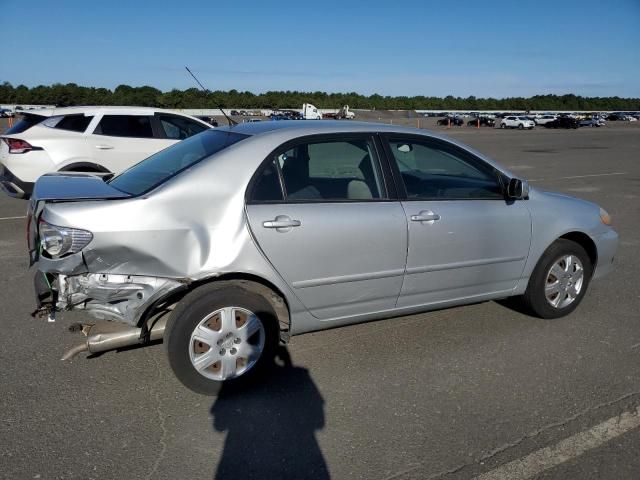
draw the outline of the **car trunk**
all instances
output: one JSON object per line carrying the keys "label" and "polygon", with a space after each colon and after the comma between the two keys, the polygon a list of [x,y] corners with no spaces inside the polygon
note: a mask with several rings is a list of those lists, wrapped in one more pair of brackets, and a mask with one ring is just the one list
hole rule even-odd
{"label": "car trunk", "polygon": [[99,201],[129,198],[131,195],[111,187],[102,177],[83,173],[72,173],[58,174],[54,173],[41,176],[36,183],[29,204],[27,219],[27,240],[31,266],[38,260],[39,253],[38,222],[44,206],[48,202],[68,202],[94,200]]}

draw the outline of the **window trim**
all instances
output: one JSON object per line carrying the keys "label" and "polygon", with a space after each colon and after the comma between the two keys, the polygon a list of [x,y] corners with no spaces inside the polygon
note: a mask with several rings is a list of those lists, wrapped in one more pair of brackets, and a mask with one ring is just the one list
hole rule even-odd
{"label": "window trim", "polygon": [[[245,191],[245,205],[284,204],[326,204],[349,203],[366,203],[397,202],[398,198],[394,183],[390,176],[390,170],[387,164],[388,163],[377,133],[373,132],[349,132],[345,133],[316,134],[301,136],[283,143],[270,152],[255,171]],[[255,184],[261,176],[263,171],[273,161],[275,156],[303,143],[320,143],[332,141],[346,141],[350,140],[366,140],[372,144],[374,157],[372,159],[373,167],[377,169],[381,184],[381,198],[363,199],[319,199],[288,199],[279,162],[275,161],[283,200],[271,201],[256,201],[251,198]]]}
{"label": "window trim", "polygon": [[[388,160],[400,199],[404,202],[423,202],[427,201],[432,202],[469,200],[472,201],[503,201],[507,200],[505,182],[505,175],[498,169],[467,150],[455,144],[439,138],[417,135],[398,133],[386,132],[380,135],[383,148]],[[482,171],[494,176],[497,183],[500,188],[502,195],[494,197],[458,197],[436,198],[429,197],[409,198],[407,192],[402,176],[391,148],[390,141],[391,138],[402,138],[408,141],[420,142],[429,147],[445,146],[461,153],[460,159],[468,163]]]}

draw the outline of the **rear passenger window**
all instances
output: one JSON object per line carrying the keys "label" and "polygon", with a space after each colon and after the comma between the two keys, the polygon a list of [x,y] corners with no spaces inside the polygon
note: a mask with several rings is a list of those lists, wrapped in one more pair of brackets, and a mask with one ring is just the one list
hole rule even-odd
{"label": "rear passenger window", "polygon": [[251,202],[256,203],[260,203],[279,202],[283,201],[283,194],[275,160],[268,164],[256,178],[250,198]]}
{"label": "rear passenger window", "polygon": [[189,119],[170,115],[159,115],[159,120],[166,138],[180,140],[184,139],[208,129],[206,126]]}
{"label": "rear passenger window", "polygon": [[119,115],[104,115],[95,130],[94,134],[123,137],[150,138],[154,137],[151,125],[151,116]]}
{"label": "rear passenger window", "polygon": [[328,141],[311,142],[300,144],[276,156],[281,172],[288,201],[363,201],[382,198],[382,184],[372,141],[368,139],[356,139],[352,140]]}
{"label": "rear passenger window", "polygon": [[51,117],[42,122],[42,125],[52,128],[83,133],[89,125],[93,118],[93,116],[86,116],[82,114],[76,114],[72,115],[58,116]]}

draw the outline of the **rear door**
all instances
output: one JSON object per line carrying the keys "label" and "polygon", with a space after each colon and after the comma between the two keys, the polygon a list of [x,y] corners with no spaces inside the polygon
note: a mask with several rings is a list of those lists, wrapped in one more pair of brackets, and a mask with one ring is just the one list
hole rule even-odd
{"label": "rear door", "polygon": [[118,173],[159,151],[173,144],[176,140],[166,138],[159,132],[153,114],[143,115],[105,114],[98,122],[93,132],[87,136],[87,140],[91,157],[98,163],[112,172]]}
{"label": "rear door", "polygon": [[312,314],[321,319],[330,319],[394,308],[402,283],[407,249],[407,227],[404,212],[393,191],[384,181],[375,140],[371,135],[330,135],[308,137],[282,146],[269,157],[249,188],[247,212],[251,230],[264,254]]}
{"label": "rear door", "polygon": [[530,214],[525,201],[505,201],[499,173],[493,167],[469,152],[443,140],[400,135],[387,136],[387,150],[404,199],[402,203],[407,217],[409,238],[406,272],[398,307],[418,306],[478,298],[487,295],[509,294],[520,278],[529,252],[531,233]]}

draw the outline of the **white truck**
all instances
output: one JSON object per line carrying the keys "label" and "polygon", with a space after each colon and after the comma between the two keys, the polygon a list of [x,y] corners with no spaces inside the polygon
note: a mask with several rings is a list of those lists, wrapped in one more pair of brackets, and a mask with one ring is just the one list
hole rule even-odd
{"label": "white truck", "polygon": [[343,107],[339,109],[334,113],[327,113],[323,114],[323,118],[328,119],[348,119],[350,120],[355,118],[355,113],[350,110],[348,105],[344,105]]}
{"label": "white truck", "polygon": [[302,109],[302,115],[304,119],[309,120],[318,120],[322,119],[322,115],[317,108],[313,105],[308,103],[304,103]]}
{"label": "white truck", "polygon": [[355,113],[351,111],[350,110],[348,105],[344,105],[338,112],[336,115],[337,120],[338,119],[354,119],[355,117]]}

